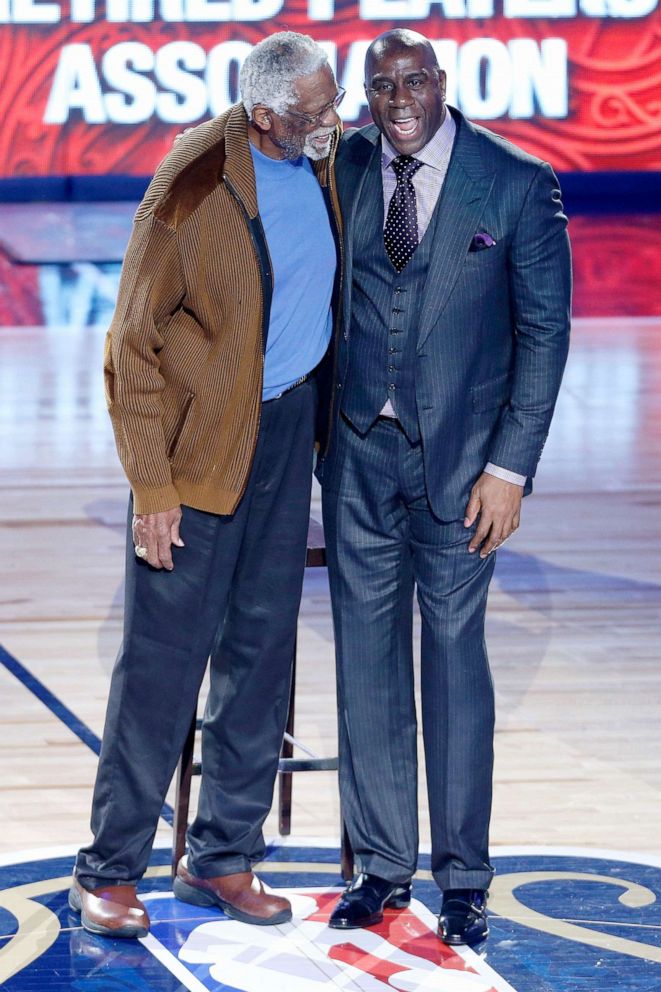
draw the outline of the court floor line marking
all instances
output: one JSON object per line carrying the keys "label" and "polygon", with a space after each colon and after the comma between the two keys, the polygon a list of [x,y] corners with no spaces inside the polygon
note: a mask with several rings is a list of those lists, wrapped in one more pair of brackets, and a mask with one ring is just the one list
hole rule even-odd
{"label": "court floor line marking", "polygon": [[[101,741],[99,737],[35,676],[16,658],[12,655],[0,644],[0,664],[23,684],[23,686],[45,705],[47,709],[69,729],[78,739],[95,753],[98,758],[101,748]],[[173,826],[174,812],[171,806],[165,802],[162,808],[160,815],[169,825]]]}

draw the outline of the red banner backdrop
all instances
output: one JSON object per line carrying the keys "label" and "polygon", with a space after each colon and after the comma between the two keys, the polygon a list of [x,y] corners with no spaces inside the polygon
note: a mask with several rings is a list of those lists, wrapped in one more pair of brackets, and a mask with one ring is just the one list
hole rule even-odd
{"label": "red banner backdrop", "polygon": [[[577,0],[544,0],[447,0],[431,3],[421,0],[284,0],[275,16],[259,21],[200,22],[200,11],[215,9],[217,19],[262,6],[270,0],[196,0],[179,0],[104,0],[69,0],[61,4],[39,0],[0,0],[0,177],[114,173],[148,175],[170,147],[177,131],[221,110],[236,98],[236,77],[240,60],[254,43],[278,29],[301,30],[328,44],[336,56],[338,80],[349,89],[342,113],[349,124],[368,120],[362,94],[362,63],[365,44],[386,28],[406,26],[420,31],[434,41],[448,73],[449,100],[477,120],[551,162],[559,170],[661,170],[661,30],[657,0]],[[416,10],[416,18],[379,20],[378,12]],[[119,23],[118,7],[141,19]],[[530,12],[542,9],[555,15],[542,20]],[[180,7],[188,20],[174,20]]]}

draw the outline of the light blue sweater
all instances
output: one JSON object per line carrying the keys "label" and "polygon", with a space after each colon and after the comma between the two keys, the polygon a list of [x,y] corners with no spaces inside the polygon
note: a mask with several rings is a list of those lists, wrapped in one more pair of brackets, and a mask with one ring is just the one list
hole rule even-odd
{"label": "light blue sweater", "polygon": [[258,205],[273,267],[274,286],[265,358],[263,400],[273,399],[317,365],[324,355],[330,340],[332,325],[330,306],[337,259],[335,244],[322,192],[308,159],[303,156],[294,161],[270,159],[250,145],[255,170]]}

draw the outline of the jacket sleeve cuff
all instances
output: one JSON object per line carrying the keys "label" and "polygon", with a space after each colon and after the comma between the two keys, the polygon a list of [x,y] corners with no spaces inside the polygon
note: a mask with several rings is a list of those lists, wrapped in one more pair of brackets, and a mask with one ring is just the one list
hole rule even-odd
{"label": "jacket sleeve cuff", "polygon": [[527,481],[527,477],[488,462],[483,471],[504,481],[524,487]]}
{"label": "jacket sleeve cuff", "polygon": [[181,502],[179,495],[175,487],[171,485],[156,489],[143,488],[132,484],[133,500],[133,513],[138,514],[144,514],[161,512],[179,507]]}

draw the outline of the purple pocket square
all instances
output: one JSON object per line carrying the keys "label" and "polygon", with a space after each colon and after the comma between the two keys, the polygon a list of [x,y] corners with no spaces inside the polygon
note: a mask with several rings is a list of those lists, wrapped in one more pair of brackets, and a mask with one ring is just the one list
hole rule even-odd
{"label": "purple pocket square", "polygon": [[486,231],[478,231],[473,237],[469,247],[469,251],[474,252],[490,248],[496,245],[495,239]]}

